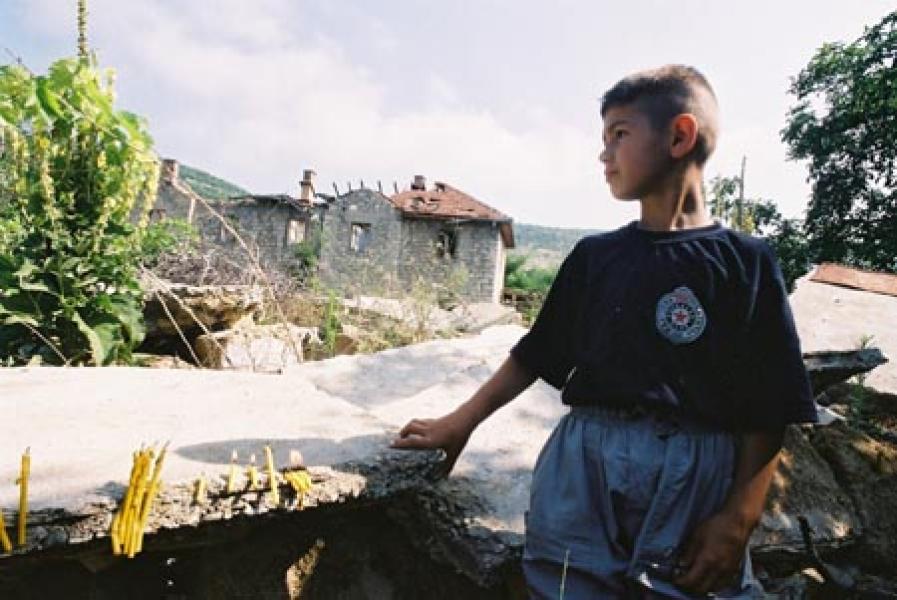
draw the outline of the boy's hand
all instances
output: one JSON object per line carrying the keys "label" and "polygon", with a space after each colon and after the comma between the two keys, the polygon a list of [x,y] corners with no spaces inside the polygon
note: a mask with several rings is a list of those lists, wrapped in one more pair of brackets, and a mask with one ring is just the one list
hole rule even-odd
{"label": "boy's hand", "polygon": [[456,411],[437,419],[414,419],[404,426],[397,438],[393,440],[391,447],[401,449],[444,449],[446,456],[436,473],[441,477],[447,477],[453,468],[457,459],[467,442],[473,427]]}
{"label": "boy's hand", "polygon": [[694,593],[701,594],[719,590],[733,583],[740,572],[745,549],[752,529],[746,522],[726,510],[711,517],[699,525],[687,540],[678,566],[686,572],[675,579],[674,584]]}
{"label": "boy's hand", "polygon": [[489,380],[484,383],[471,398],[449,414],[437,419],[414,419],[402,428],[398,436],[391,444],[392,448],[407,449],[444,449],[446,456],[438,470],[438,475],[445,477],[450,473],[473,430],[492,413],[509,402],[533,383],[535,377],[515,360],[513,356],[509,356]]}
{"label": "boy's hand", "polygon": [[773,431],[747,433],[743,435],[739,449],[733,483],[726,502],[720,511],[699,525],[686,541],[680,561],[684,574],[676,577],[674,582],[685,589],[702,594],[720,589],[732,583],[739,572],[745,549],[754,526],[759,522],[763,511],[768,490],[779,461],[779,453],[783,445],[785,431],[783,427]]}

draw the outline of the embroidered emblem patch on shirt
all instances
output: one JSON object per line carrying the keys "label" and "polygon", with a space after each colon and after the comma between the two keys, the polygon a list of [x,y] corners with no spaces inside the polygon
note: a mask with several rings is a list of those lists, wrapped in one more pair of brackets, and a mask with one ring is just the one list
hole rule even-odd
{"label": "embroidered emblem patch on shirt", "polygon": [[682,286],[663,296],[658,302],[656,310],[656,325],[658,330],[666,339],[675,344],[683,344],[692,342],[699,338],[705,329],[707,322],[706,314],[697,297],[688,287]]}

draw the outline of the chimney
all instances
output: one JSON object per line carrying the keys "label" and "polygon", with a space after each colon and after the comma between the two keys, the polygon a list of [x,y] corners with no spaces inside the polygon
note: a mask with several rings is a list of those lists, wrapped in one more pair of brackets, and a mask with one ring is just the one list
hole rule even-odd
{"label": "chimney", "polygon": [[313,181],[316,174],[314,170],[308,169],[303,171],[303,177],[300,186],[300,201],[307,203],[312,203],[315,195],[314,185]]}
{"label": "chimney", "polygon": [[426,191],[426,178],[422,175],[415,175],[410,189],[415,190]]}
{"label": "chimney", "polygon": [[163,182],[171,183],[178,180],[179,176],[179,165],[176,159],[169,159],[171,158],[162,160],[160,176]]}

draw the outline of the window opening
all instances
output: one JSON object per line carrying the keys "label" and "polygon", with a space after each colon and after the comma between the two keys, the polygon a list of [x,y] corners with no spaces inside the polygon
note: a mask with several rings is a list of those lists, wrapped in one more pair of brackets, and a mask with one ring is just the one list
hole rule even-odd
{"label": "window opening", "polygon": [[351,250],[357,253],[362,253],[366,251],[370,243],[371,237],[371,227],[369,223],[352,223],[351,239],[350,246]]}
{"label": "window opening", "polygon": [[441,258],[453,258],[456,256],[457,244],[457,233],[455,230],[445,229],[441,229],[437,235],[436,250],[437,256]]}

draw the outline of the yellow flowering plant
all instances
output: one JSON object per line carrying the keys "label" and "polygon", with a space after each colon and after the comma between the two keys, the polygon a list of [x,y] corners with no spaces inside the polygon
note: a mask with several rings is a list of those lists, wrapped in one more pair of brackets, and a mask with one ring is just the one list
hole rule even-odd
{"label": "yellow flowering plant", "polygon": [[137,115],[116,109],[111,71],[100,71],[93,56],[56,61],[45,75],[36,75],[19,65],[0,66],[0,364],[14,365],[37,361],[53,363],[104,365],[131,361],[133,349],[143,340],[142,299],[136,269],[150,205],[155,197],[159,166],[145,122]]}

